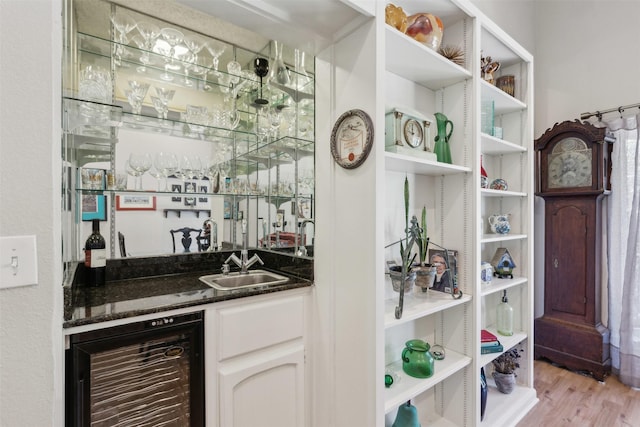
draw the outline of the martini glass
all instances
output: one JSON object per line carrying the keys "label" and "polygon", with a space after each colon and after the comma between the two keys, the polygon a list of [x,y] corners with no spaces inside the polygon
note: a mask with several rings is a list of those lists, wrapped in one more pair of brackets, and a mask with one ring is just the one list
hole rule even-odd
{"label": "martini glass", "polygon": [[144,43],[144,50],[140,58],[141,62],[145,65],[149,65],[151,62],[149,52],[152,51],[155,41],[159,37],[160,33],[160,28],[156,25],[146,21],[142,21],[137,24],[137,28]]}
{"label": "martini glass", "polygon": [[[206,48],[212,57],[212,66],[214,70],[214,74],[218,74],[219,61],[219,57],[224,53],[226,49],[226,45],[219,41],[215,40],[212,40],[205,44]],[[208,91],[212,89],[210,85],[206,84],[207,71],[204,75],[205,83],[204,89]]]}
{"label": "martini glass", "polygon": [[130,16],[121,12],[117,12],[110,16],[110,19],[114,27],[117,32],[116,37],[117,44],[114,48],[114,56],[117,65],[122,65],[121,58],[125,53],[125,49],[124,45],[128,44],[128,39],[127,35],[136,27],[136,21]]}
{"label": "martini glass", "polygon": [[192,65],[193,63],[192,69],[193,73],[198,75],[204,73],[204,68],[200,66],[199,58],[199,54],[202,50],[206,44],[206,40],[202,37],[196,34],[189,34],[184,36],[183,42],[187,48],[193,55],[191,59]]}
{"label": "martini glass", "polygon": [[169,52],[170,62],[166,67],[172,70],[176,70],[180,68],[180,66],[175,64],[175,49],[177,45],[183,41],[184,37],[183,33],[177,29],[171,28],[163,28],[160,32],[161,37],[169,44],[170,48]]}

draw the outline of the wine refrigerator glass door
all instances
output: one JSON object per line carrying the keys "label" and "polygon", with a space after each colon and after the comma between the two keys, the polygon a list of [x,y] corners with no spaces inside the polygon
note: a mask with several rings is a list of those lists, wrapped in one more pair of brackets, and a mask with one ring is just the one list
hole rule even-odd
{"label": "wine refrigerator glass door", "polygon": [[204,426],[203,339],[202,312],[180,316],[169,317],[75,335],[71,337],[70,347],[67,351],[67,426],[123,426]]}

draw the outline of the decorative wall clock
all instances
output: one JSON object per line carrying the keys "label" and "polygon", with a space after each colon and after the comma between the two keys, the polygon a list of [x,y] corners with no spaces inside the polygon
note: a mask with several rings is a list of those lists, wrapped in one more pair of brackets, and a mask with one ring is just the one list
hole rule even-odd
{"label": "decorative wall clock", "polygon": [[373,123],[369,115],[362,110],[356,109],[352,109],[342,114],[337,120],[333,128],[331,136],[331,152],[334,159],[341,167],[348,169],[358,168],[365,161],[371,150],[373,143],[374,132]]}

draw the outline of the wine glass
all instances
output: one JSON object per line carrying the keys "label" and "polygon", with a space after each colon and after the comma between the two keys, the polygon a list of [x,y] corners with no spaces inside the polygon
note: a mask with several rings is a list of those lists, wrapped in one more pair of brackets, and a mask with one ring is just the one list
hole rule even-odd
{"label": "wine glass", "polygon": [[130,103],[134,114],[138,115],[141,113],[141,109],[143,101],[151,84],[142,82],[135,80],[129,80],[128,82],[130,90],[125,92]]}
{"label": "wine glass", "polygon": [[159,97],[155,96],[150,96],[153,106],[157,113],[157,117],[160,119],[166,119],[168,111],[167,107]]}
{"label": "wine glass", "polygon": [[267,76],[269,69],[269,62],[266,58],[258,57],[254,59],[254,69],[255,73],[260,79],[260,94],[259,98],[255,99],[253,103],[260,105],[264,105],[268,104],[268,100],[267,100],[262,97],[262,93],[263,77]]}
{"label": "wine glass", "polygon": [[164,179],[164,191],[168,191],[168,185],[167,181],[169,176],[173,174],[178,170],[179,166],[179,162],[177,157],[174,153],[162,152],[158,152],[155,157],[155,162],[154,164],[156,168],[161,174]]}
{"label": "wine glass", "polygon": [[128,163],[128,167],[133,171],[135,171],[138,175],[136,177],[136,190],[142,190],[142,175],[150,169],[152,165],[151,157],[149,153],[131,153],[129,157]]}
{"label": "wine glass", "polygon": [[166,110],[163,116],[164,119],[168,118],[167,117],[168,107],[168,103],[172,100],[174,96],[176,91],[172,89],[168,89],[163,87],[155,86],[155,90],[156,94],[160,99],[165,106]]}

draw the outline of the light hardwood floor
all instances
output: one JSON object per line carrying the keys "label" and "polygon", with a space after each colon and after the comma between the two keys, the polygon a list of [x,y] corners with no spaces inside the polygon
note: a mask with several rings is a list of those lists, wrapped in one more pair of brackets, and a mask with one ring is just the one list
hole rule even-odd
{"label": "light hardwood floor", "polygon": [[516,427],[560,427],[564,426],[579,427],[593,427],[640,426],[640,391],[634,390],[620,383],[616,376],[608,376],[603,384],[590,377],[555,366],[548,362],[537,360],[534,363],[534,384],[539,400],[537,404]]}

